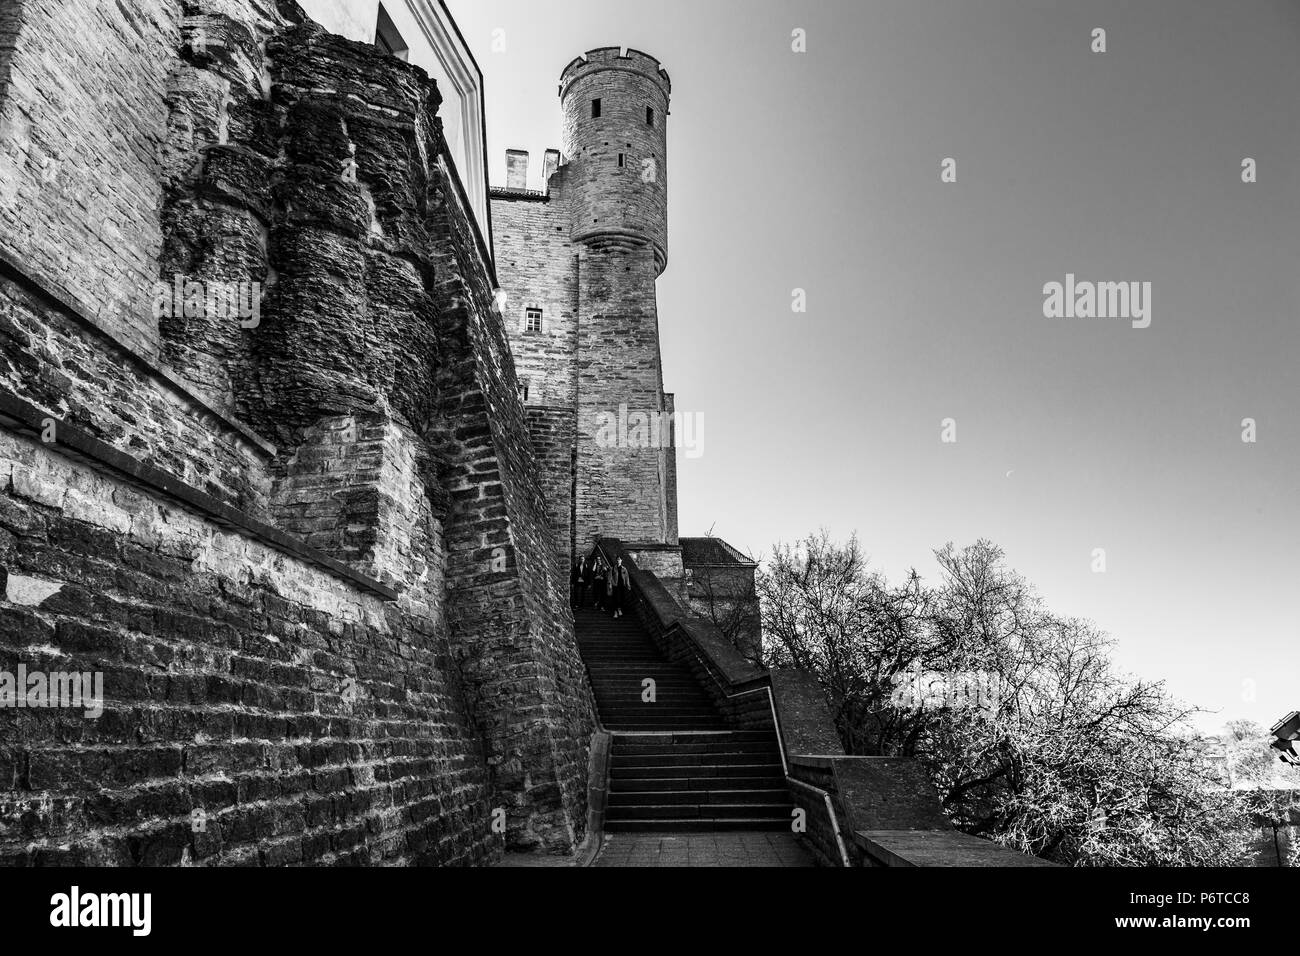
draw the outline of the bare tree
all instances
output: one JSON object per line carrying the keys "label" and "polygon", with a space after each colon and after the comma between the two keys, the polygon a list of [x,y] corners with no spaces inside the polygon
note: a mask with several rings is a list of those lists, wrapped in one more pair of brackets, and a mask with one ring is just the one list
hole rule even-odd
{"label": "bare tree", "polygon": [[716,572],[714,568],[704,567],[694,570],[692,594],[692,604],[723,633],[727,640],[749,659],[758,664],[761,660],[760,620],[756,587],[751,581],[738,588],[729,577]]}
{"label": "bare tree", "polygon": [[885,752],[895,741],[915,738],[921,722],[916,715],[890,711],[887,705],[895,689],[895,678],[911,666],[938,661],[945,656],[942,639],[924,626],[929,614],[928,597],[914,573],[904,588],[890,589],[879,576],[869,572],[856,537],[843,546],[832,543],[825,531],[794,546],[777,545],[767,568],[757,575],[767,664],[773,667],[793,667],[816,673],[825,688],[837,727],[850,753],[876,754]]}
{"label": "bare tree", "polygon": [[[856,540],[836,546],[824,532],[793,547],[778,546],[758,582],[771,665],[807,668],[820,678],[848,752],[908,755],[923,762],[943,796],[947,811],[958,826],[1034,854],[1078,865],[1219,864],[1236,861],[1244,849],[1241,806],[1217,781],[1188,722],[1195,711],[1172,700],[1161,684],[1127,680],[1113,669],[1108,638],[1088,622],[1061,618],[1049,613],[1028,583],[1005,565],[1001,551],[985,540],[960,550],[949,544],[936,552],[938,583],[927,588],[914,570],[899,588],[869,570]],[[994,696],[980,707],[898,703],[897,682],[918,671],[977,676]]]}

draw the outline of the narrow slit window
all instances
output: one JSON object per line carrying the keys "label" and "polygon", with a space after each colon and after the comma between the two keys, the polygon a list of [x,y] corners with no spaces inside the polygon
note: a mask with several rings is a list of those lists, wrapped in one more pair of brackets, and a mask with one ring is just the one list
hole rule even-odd
{"label": "narrow slit window", "polygon": [[654,109],[651,107],[646,107],[646,122],[647,126],[654,127]]}
{"label": "narrow slit window", "polygon": [[530,391],[530,384],[528,379],[522,379],[519,384],[519,393],[521,400],[526,403],[529,399]]}
{"label": "narrow slit window", "polygon": [[530,308],[526,310],[525,326],[525,331],[529,333],[540,333],[542,330],[543,318],[543,313],[541,309],[535,308]]}
{"label": "narrow slit window", "polygon": [[624,168],[626,164],[626,155],[623,153],[618,153],[618,168]]}
{"label": "narrow slit window", "polygon": [[601,117],[602,107],[602,102],[601,98],[596,98],[592,100],[591,111],[591,115],[593,119],[597,119]]}

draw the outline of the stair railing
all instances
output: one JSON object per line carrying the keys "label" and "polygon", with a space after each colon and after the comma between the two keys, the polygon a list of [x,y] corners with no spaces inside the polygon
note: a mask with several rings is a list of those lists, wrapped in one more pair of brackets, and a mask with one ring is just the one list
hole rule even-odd
{"label": "stair railing", "polygon": [[[843,837],[836,810],[829,792],[792,776],[789,767],[786,744],[769,677],[765,673],[753,679],[759,686],[733,693],[720,679],[693,641],[688,640],[686,646],[703,670],[707,673],[724,697],[733,699],[756,693],[766,692],[784,775],[787,782],[822,797],[830,821],[842,864],[845,868],[853,868]],[[611,568],[617,567],[617,559],[621,556],[630,570],[630,577],[637,591],[642,593],[638,576],[652,573],[641,571],[632,556],[623,548],[622,543],[613,539],[599,539],[592,553],[600,553]],[[664,634],[681,626],[677,621],[664,628]],[[645,594],[637,593],[643,600]]]}

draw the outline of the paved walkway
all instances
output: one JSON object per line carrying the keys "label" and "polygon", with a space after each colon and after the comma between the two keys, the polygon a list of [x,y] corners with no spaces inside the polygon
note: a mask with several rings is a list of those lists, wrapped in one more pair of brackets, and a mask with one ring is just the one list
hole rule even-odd
{"label": "paved walkway", "polygon": [[[791,832],[734,831],[711,833],[615,833],[606,835],[600,852],[593,866],[603,867],[813,867],[815,862],[799,845]],[[497,865],[505,867],[572,867],[577,863],[573,856],[551,856],[540,854],[506,854]]]}
{"label": "paved walkway", "polygon": [[790,832],[729,831],[712,833],[614,833],[606,835],[600,854],[593,865],[599,867],[812,867],[815,863]]}

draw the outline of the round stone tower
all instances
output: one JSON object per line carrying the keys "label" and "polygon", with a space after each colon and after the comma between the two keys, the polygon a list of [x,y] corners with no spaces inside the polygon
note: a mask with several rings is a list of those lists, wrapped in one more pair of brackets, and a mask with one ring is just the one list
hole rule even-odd
{"label": "round stone tower", "polygon": [[630,48],[624,56],[618,47],[596,49],[574,60],[561,74],[560,93],[563,111],[562,149],[567,163],[572,164],[571,239],[598,247],[652,244],[658,273],[662,273],[667,263],[667,121],[671,89],[670,78],[655,58]]}

